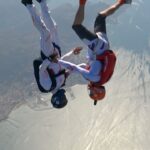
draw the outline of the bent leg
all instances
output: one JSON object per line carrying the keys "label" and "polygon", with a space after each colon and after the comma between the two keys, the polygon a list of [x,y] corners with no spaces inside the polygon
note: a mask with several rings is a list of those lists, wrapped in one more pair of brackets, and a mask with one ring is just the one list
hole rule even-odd
{"label": "bent leg", "polygon": [[88,47],[91,43],[91,41],[95,40],[97,37],[98,36],[94,33],[93,33],[90,31],[84,26],[82,24],[84,20],[84,16],[85,6],[86,0],[79,0],[79,7],[75,16],[75,18],[73,23],[72,28],[81,40],[83,40],[83,41]]}
{"label": "bent leg", "polygon": [[45,24],[37,12],[37,11],[34,4],[30,5],[31,4],[27,4],[27,6],[26,6],[30,14],[34,25],[41,34],[46,33],[48,34],[49,33],[48,29],[47,29]]}
{"label": "bent leg", "polygon": [[81,40],[83,40],[84,43],[88,45],[90,42],[91,41],[95,40],[97,37],[98,36],[94,33],[93,33],[87,29],[86,30],[86,26],[85,28],[82,24],[78,25],[73,25],[72,27],[75,32]]}
{"label": "bent leg", "polygon": [[107,30],[106,32],[106,23],[105,19],[106,21],[106,16],[104,16],[100,14],[98,14],[98,16],[96,18],[94,25],[94,31],[95,33],[99,32],[104,33],[106,34]]}
{"label": "bent leg", "polygon": [[85,7],[86,0],[79,0],[79,7],[75,16],[75,17],[73,25],[77,25],[82,24],[83,20],[84,22]]}
{"label": "bent leg", "polygon": [[108,8],[100,12],[99,13],[97,17],[96,18],[94,26],[94,31],[95,33],[100,32],[107,34],[106,33],[106,21],[105,21],[107,16],[112,15],[114,12],[115,14],[115,11],[119,9],[121,5],[122,6],[124,4],[123,1],[125,0],[117,0],[117,2],[116,3],[112,5]]}
{"label": "bent leg", "polygon": [[36,9],[34,5],[27,4],[26,6],[30,14],[33,21],[34,26],[35,26],[40,33],[41,37],[41,43],[40,41],[41,50],[46,57],[48,57],[52,54],[54,53],[54,49],[52,43],[51,35],[50,32],[41,18],[38,14]]}
{"label": "bent leg", "polygon": [[79,7],[75,16],[74,22],[73,25],[78,25],[83,23],[84,19],[85,9],[85,5],[79,5]]}
{"label": "bent leg", "polygon": [[117,2],[109,7],[110,8],[105,9],[105,10],[100,12],[101,15],[106,17],[113,14],[114,12],[115,14],[115,11],[119,9],[121,5],[122,6],[123,5],[122,0],[117,0]]}

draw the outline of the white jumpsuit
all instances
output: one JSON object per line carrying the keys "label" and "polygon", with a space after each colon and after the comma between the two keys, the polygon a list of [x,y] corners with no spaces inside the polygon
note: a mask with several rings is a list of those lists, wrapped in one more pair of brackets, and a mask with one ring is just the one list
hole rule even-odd
{"label": "white jumpsuit", "polygon": [[[54,20],[51,16],[47,5],[45,0],[44,0],[40,3],[41,11],[42,15],[40,16],[36,9],[35,5],[33,4],[27,4],[27,6],[26,6],[30,14],[33,21],[34,26],[36,27],[40,34],[40,47],[43,54],[47,57],[48,57],[53,54],[56,53],[60,56],[57,48],[54,48],[53,43],[55,43],[58,47],[59,45],[59,40],[58,35],[56,22]],[[52,82],[47,71],[47,68],[49,68],[53,70],[56,75],[58,73],[63,69],[59,63],[50,63],[46,58],[42,63],[39,68],[39,82],[42,87],[46,90],[48,90],[51,88]],[[61,85],[64,83],[65,79],[64,75],[61,75],[56,78],[57,85],[56,83],[56,88],[52,91],[50,92],[54,93],[57,92],[58,89],[60,89]]]}
{"label": "white jumpsuit", "polygon": [[[45,0],[43,0],[40,4],[42,15],[42,16],[39,15],[36,9],[34,4],[30,5],[31,4],[27,4],[27,7],[32,18],[34,26],[35,26],[40,33],[40,46],[41,50],[45,56],[49,57],[51,55],[55,53],[59,53],[58,52],[56,48],[55,50],[52,42],[53,42],[59,46],[59,40],[57,30],[57,26],[53,18],[52,18],[48,9],[48,7]],[[56,52],[54,51],[56,50]]]}

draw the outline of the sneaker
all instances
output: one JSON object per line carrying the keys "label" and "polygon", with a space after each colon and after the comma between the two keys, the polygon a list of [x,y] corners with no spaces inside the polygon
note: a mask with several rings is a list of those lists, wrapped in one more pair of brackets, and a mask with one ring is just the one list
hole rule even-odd
{"label": "sneaker", "polygon": [[27,4],[33,4],[32,1],[33,0],[23,0],[21,1],[23,5],[24,3],[25,7]]}
{"label": "sneaker", "polygon": [[132,0],[119,0],[119,3],[122,4],[131,4],[132,2]]}
{"label": "sneaker", "polygon": [[42,0],[35,0],[40,3],[41,3]]}

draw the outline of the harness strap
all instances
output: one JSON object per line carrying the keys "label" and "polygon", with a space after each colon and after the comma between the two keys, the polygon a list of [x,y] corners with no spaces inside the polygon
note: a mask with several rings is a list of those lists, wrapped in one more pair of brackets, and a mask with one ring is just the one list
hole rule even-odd
{"label": "harness strap", "polygon": [[66,73],[64,68],[63,70],[62,70],[58,73],[54,75],[55,77],[55,78],[61,75]]}
{"label": "harness strap", "polygon": [[57,84],[56,79],[58,77],[61,75],[64,75],[65,77],[64,83],[63,83],[61,87],[65,85],[66,79],[66,74],[65,69],[61,70],[59,73],[55,74],[54,73],[52,69],[47,69],[47,70],[52,82],[51,88],[50,88],[49,92],[55,89]]}
{"label": "harness strap", "polygon": [[55,75],[55,79],[56,78],[61,75],[64,75],[65,79],[64,82],[61,87],[65,86],[66,78],[67,78],[66,71],[65,69],[64,69],[59,72],[59,73]]}
{"label": "harness strap", "polygon": [[[50,90],[47,91],[50,92],[56,88],[57,83],[56,82],[56,78],[61,75],[64,74],[65,78],[64,83],[61,85],[64,86],[65,85],[66,79],[66,74],[65,69],[62,70],[57,74],[56,75],[52,69],[47,69],[47,71],[51,79],[52,83]],[[52,61],[53,59],[56,55],[57,54],[53,54],[48,57],[46,56],[45,55],[41,49],[41,57],[44,61],[44,59],[48,59],[48,60]],[[54,49],[54,51],[57,49],[60,56],[61,58],[61,48],[54,42],[52,42]]]}
{"label": "harness strap", "polygon": [[50,87],[49,92],[55,89],[57,83],[56,82],[56,81],[53,70],[51,69],[47,69],[49,76],[52,82],[51,89]]}
{"label": "harness strap", "polygon": [[54,51],[56,47],[57,48],[60,56],[61,58],[61,48],[54,42],[52,42],[54,49]]}

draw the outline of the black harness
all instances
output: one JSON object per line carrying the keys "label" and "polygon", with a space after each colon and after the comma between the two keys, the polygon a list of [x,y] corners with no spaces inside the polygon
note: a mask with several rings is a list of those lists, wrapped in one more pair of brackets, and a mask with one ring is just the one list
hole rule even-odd
{"label": "black harness", "polygon": [[55,89],[57,85],[56,78],[62,75],[64,75],[65,79],[63,85],[62,83],[61,87],[65,86],[66,78],[66,73],[65,69],[61,70],[59,73],[55,74],[54,73],[52,69],[47,69],[49,75],[52,82],[51,88],[46,92],[50,92]]}
{"label": "black harness", "polygon": [[[66,73],[65,69],[62,70],[58,73],[56,75],[52,69],[48,69],[47,67],[47,71],[52,82],[51,88],[48,90],[46,90],[42,89],[42,92],[46,93],[50,92],[55,89],[57,85],[56,78],[62,75],[64,75],[65,79],[63,84],[61,86],[62,88],[65,84],[66,80],[67,75],[66,77]],[[53,58],[57,55],[56,54],[49,56],[50,57],[45,56],[43,52],[41,50],[41,56],[42,60],[47,59],[50,61],[54,59]],[[57,49],[59,53],[60,57],[61,55],[61,50],[59,46],[53,42],[52,43],[55,51],[55,49]]]}
{"label": "black harness", "polygon": [[[53,58],[54,57],[57,55],[55,54],[48,57],[46,56],[45,55],[41,50],[41,57],[43,60],[48,59],[51,61]],[[52,43],[55,51],[57,48],[60,58],[61,56],[61,49],[58,45],[53,42]]]}

